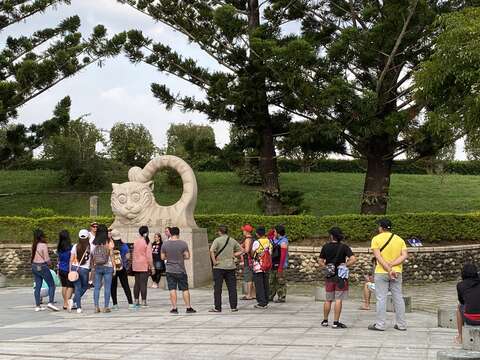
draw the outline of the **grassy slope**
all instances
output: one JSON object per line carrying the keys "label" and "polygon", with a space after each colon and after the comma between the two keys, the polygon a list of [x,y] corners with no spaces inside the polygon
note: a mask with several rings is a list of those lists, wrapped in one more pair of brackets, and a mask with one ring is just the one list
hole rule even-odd
{"label": "grassy slope", "polygon": [[[452,175],[448,176],[408,175],[394,175],[392,179],[390,213],[434,211],[441,212],[462,212],[475,211],[480,208],[480,177]],[[13,196],[0,196],[0,215],[26,215],[31,208],[46,207],[54,209],[58,214],[69,215],[88,215],[88,194],[58,194],[63,191],[71,191],[63,184],[59,173],[51,171],[0,171],[0,193],[17,193]],[[363,184],[363,174],[325,173],[302,174],[298,173],[286,173],[281,175],[281,185],[283,189],[292,189],[304,191],[306,202],[314,215],[357,213],[359,208],[360,196]],[[259,213],[256,203],[257,189],[239,184],[237,176],[231,173],[198,173],[197,178],[199,186],[199,196],[197,210],[198,214],[219,213]],[[164,205],[171,204],[179,198],[181,191],[180,187],[172,187],[165,184],[163,176],[159,175],[155,183],[155,191],[158,202]],[[110,214],[110,195],[111,187],[107,187],[100,192],[100,214]],[[115,176],[117,182],[125,181],[127,177]]]}

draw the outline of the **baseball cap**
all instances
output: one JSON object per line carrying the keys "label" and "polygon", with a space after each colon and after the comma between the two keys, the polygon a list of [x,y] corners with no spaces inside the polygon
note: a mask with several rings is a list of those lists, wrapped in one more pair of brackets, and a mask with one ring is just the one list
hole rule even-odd
{"label": "baseball cap", "polygon": [[242,226],[241,229],[242,231],[251,232],[249,233],[253,232],[254,228],[249,224],[246,224]]}
{"label": "baseball cap", "polygon": [[392,223],[389,219],[385,218],[378,220],[377,223],[379,226],[386,230],[391,230],[392,228]]}
{"label": "baseball cap", "polygon": [[121,239],[121,235],[119,231],[115,229],[114,228],[111,232],[112,239],[115,240],[119,240]]}
{"label": "baseball cap", "polygon": [[88,230],[84,229],[83,229],[81,230],[80,230],[78,235],[80,239],[84,239],[89,238],[90,234]]}
{"label": "baseball cap", "polygon": [[98,225],[98,222],[95,221],[91,223],[90,226]]}
{"label": "baseball cap", "polygon": [[256,228],[256,231],[257,235],[261,236],[265,236],[266,232],[266,230],[264,226],[260,226]]}

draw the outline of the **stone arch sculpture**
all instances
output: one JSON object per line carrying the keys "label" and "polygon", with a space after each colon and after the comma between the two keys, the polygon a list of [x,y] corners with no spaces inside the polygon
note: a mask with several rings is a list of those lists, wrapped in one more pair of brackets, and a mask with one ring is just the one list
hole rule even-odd
{"label": "stone arch sculpture", "polygon": [[[181,158],[169,154],[152,159],[143,169],[139,167],[132,167],[128,173],[129,182],[121,184],[112,184],[113,189],[111,199],[112,210],[115,216],[115,222],[111,225],[115,228],[129,226],[138,226],[147,225],[159,230],[167,226],[176,226],[182,228],[197,228],[194,216],[197,198],[197,184],[195,175],[191,167]],[[181,177],[183,184],[183,192],[181,198],[174,204],[170,206],[161,206],[156,201],[153,192],[153,178],[158,171],[165,168],[175,169]]]}

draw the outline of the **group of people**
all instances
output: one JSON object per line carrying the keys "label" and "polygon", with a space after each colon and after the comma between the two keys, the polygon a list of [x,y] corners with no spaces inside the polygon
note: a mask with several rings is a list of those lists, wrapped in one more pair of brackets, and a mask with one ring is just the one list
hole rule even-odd
{"label": "group of people", "polygon": [[[94,222],[88,230],[80,230],[77,242],[72,246],[69,234],[64,230],[60,232],[57,250],[58,260],[58,274],[62,286],[63,310],[82,312],[82,298],[89,287],[93,287],[95,312],[110,312],[110,296],[113,302],[113,309],[118,311],[117,286],[119,280],[131,310],[147,306],[147,284],[150,276],[154,288],[158,288],[161,277],[165,273],[167,287],[170,293],[171,313],[177,314],[177,289],[182,292],[187,314],[196,312],[191,306],[185,260],[191,259],[188,244],[180,239],[180,230],[176,227],[166,227],[164,235],[166,241],[162,241],[162,234],[156,232],[152,243],[149,238],[149,230],[147,226],[140,227],[132,248],[122,240],[121,234],[116,230]],[[218,236],[211,245],[210,250],[214,287],[214,305],[210,312],[217,313],[222,312],[222,286],[226,282],[231,312],[238,312],[237,277],[237,264],[243,266],[243,280],[246,293],[241,300],[256,300],[255,309],[265,309],[271,301],[282,303],[286,301],[287,287],[284,271],[288,268],[288,240],[285,227],[281,224],[268,231],[262,226],[254,227],[246,223],[241,229],[243,233],[243,242],[239,242],[229,235],[229,229],[223,225],[218,227]],[[372,257],[372,270],[365,278],[363,310],[369,310],[371,293],[376,295],[376,321],[367,328],[373,331],[386,331],[387,296],[391,295],[395,311],[395,330],[406,331],[405,306],[402,290],[403,264],[408,256],[406,242],[392,231],[392,222],[388,219],[380,219],[378,223],[378,234],[371,241]],[[332,328],[347,328],[340,320],[343,303],[348,294],[350,269],[357,259],[349,246],[343,243],[344,235],[340,228],[334,227],[329,230],[329,242],[322,247],[319,261],[325,277],[325,297],[322,326],[329,326],[329,316],[333,306],[334,310]],[[49,295],[46,308],[56,311],[61,310],[54,305],[55,287],[55,273],[50,270],[50,260],[45,234],[37,228],[34,232],[31,261],[35,284],[35,311],[41,311],[41,297]],[[457,287],[459,303],[457,314],[459,329],[457,341],[461,341],[461,327],[465,324],[480,326],[480,280],[477,267],[467,263],[462,270],[462,280]],[[128,281],[128,275],[136,277],[132,296]],[[100,308],[100,290],[104,287],[104,308]]]}

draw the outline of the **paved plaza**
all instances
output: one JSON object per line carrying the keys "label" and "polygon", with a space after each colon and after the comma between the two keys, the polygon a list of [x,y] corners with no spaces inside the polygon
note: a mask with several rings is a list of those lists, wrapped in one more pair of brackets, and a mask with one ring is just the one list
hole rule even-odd
{"label": "paved plaza", "polygon": [[[32,304],[33,298],[31,288],[21,287],[0,289],[0,359],[183,359],[410,359],[435,359],[438,350],[453,349],[454,330],[436,328],[436,314],[417,310],[408,315],[409,330],[403,333],[392,329],[382,333],[367,331],[366,326],[374,321],[374,312],[360,311],[358,298],[346,302],[342,319],[350,327],[344,330],[320,327],[322,303],[314,301],[312,296],[290,295],[286,304],[273,304],[266,310],[254,310],[252,302],[240,301],[238,313],[230,313],[227,305],[222,314],[207,313],[212,303],[212,294],[210,288],[192,290],[192,302],[198,313],[191,315],[183,314],[183,308],[179,315],[171,315],[167,291],[160,289],[149,289],[149,307],[138,311],[128,311],[125,303],[120,303],[121,311],[105,314],[93,314],[92,290],[86,294],[87,303],[84,314],[62,312],[54,313],[47,311],[35,313]],[[426,295],[429,287],[412,289],[415,293]],[[119,288],[119,300],[124,295]],[[390,323],[393,317],[389,314]]]}

